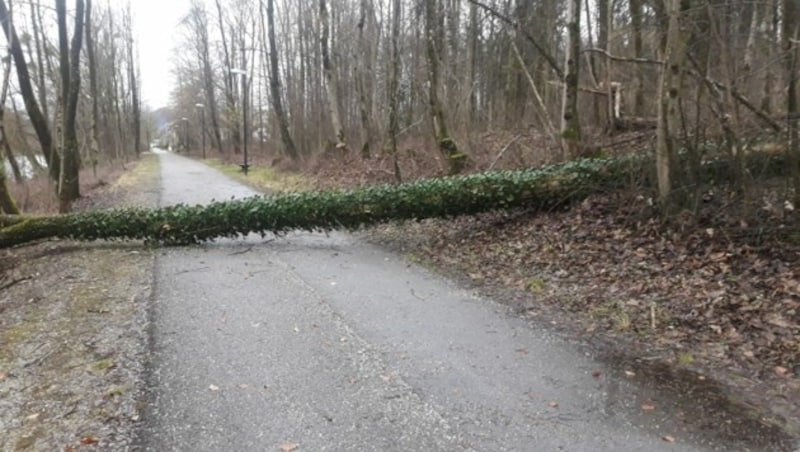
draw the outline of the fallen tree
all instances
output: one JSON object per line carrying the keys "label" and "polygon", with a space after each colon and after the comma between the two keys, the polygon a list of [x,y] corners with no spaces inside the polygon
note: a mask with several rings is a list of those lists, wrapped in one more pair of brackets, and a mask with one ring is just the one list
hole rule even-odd
{"label": "fallen tree", "polygon": [[[283,233],[293,230],[322,231],[337,229],[352,229],[388,221],[466,215],[497,209],[524,207],[540,211],[545,211],[583,199],[591,194],[616,189],[630,184],[632,176],[647,179],[653,167],[651,158],[631,156],[622,158],[588,159],[527,170],[489,172],[464,176],[422,180],[405,184],[376,186],[352,190],[299,193],[214,202],[207,205],[188,206],[183,204],[155,209],[117,209],[38,217],[16,216],[0,216],[0,248],[47,238],[64,238],[80,240],[142,240],[162,244],[191,244],[223,237],[236,237],[254,233]],[[775,174],[786,169],[784,156],[752,155],[748,160],[751,165],[758,165],[761,172]],[[727,178],[731,172],[728,160],[715,160],[702,165],[703,180]]]}

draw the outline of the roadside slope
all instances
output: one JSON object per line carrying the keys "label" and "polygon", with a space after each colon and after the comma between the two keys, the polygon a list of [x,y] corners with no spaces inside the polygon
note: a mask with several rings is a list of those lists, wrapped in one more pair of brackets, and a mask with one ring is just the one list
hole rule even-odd
{"label": "roadside slope", "polygon": [[[40,450],[70,450],[86,444],[95,444],[104,450],[122,450],[130,445],[133,427],[140,417],[143,366],[146,356],[146,326],[152,276],[153,252],[137,243],[74,243],[66,241],[47,241],[2,251],[3,270],[0,297],[0,432],[0,451]],[[119,206],[156,206],[159,180],[158,161],[153,155],[145,155],[132,170],[122,176],[116,183],[80,202],[85,206],[99,208]]]}

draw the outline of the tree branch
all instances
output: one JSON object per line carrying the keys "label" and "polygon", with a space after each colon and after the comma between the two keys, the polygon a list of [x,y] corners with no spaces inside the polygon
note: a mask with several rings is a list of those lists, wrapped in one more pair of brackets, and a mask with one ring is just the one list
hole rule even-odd
{"label": "tree branch", "polygon": [[623,57],[614,55],[603,49],[597,48],[586,48],[581,52],[588,52],[599,53],[605,56],[611,60],[620,62],[641,64],[662,65],[663,61],[644,58],[639,58]]}
{"label": "tree branch", "polygon": [[[737,90],[733,89],[729,91],[732,97],[765,123],[771,127],[775,132],[780,132],[784,129],[781,125],[767,114],[753,105],[749,100],[742,95]],[[728,91],[728,88],[722,83],[707,76],[704,76],[696,70],[699,66],[697,62],[690,53],[688,57],[695,70],[689,71],[689,74],[698,79],[704,82],[710,86],[719,90]]]}
{"label": "tree branch", "polygon": [[564,75],[563,71],[559,66],[555,58],[530,34],[517,22],[497,10],[491,6],[485,4],[477,0],[466,0],[470,3],[483,9],[491,15],[511,26],[520,33],[531,43],[547,62],[559,78],[563,79]]}

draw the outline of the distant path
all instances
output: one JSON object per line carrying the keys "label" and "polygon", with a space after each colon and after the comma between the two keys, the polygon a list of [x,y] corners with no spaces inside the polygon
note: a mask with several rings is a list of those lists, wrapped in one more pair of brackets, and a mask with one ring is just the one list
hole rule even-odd
{"label": "distant path", "polygon": [[[145,451],[279,451],[281,445],[298,444],[298,451],[495,451],[748,450],[750,441],[722,440],[708,433],[708,421],[692,414],[692,397],[682,400],[641,387],[550,332],[510,315],[502,305],[483,299],[381,248],[362,243],[348,234],[330,234],[293,234],[284,238],[225,240],[201,246],[158,250],[153,319],[152,403],[141,437]],[[254,194],[250,190],[198,162],[168,153],[160,154],[162,169],[162,206],[182,202],[193,204]],[[642,410],[642,404],[654,404],[655,411]]]}

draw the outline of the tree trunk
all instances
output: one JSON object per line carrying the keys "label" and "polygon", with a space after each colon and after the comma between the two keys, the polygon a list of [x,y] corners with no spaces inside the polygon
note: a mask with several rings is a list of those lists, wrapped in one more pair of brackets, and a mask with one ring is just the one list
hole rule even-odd
{"label": "tree trunk", "polygon": [[567,31],[568,39],[567,52],[565,53],[564,84],[562,103],[561,137],[562,141],[562,158],[566,161],[579,155],[581,140],[581,130],[578,112],[578,104],[577,100],[579,80],[580,54],[580,14],[581,0],[568,0],[568,12]]}
{"label": "tree trunk", "polygon": [[97,170],[100,138],[99,137],[99,95],[97,79],[97,65],[95,52],[94,29],[92,0],[86,0],[86,22],[85,26],[86,40],[86,48],[88,60],[88,69],[91,102],[92,106],[91,115],[91,130],[90,145],[91,163],[94,177],[97,177]]}
{"label": "tree trunk", "polygon": [[[299,155],[293,139],[290,133],[288,119],[282,102],[281,81],[278,60],[278,56],[277,45],[275,36],[274,13],[274,0],[267,0],[266,11],[268,30],[269,50],[270,72],[270,95],[274,111],[277,119],[284,148],[284,152],[293,160],[297,160]],[[262,0],[261,5],[263,16],[263,9],[264,5]]]}
{"label": "tree trunk", "polygon": [[[762,98],[760,104],[761,110],[768,114],[772,112],[773,107],[772,96],[774,75],[770,64],[764,70],[764,80],[762,94]],[[777,40],[778,33],[777,30],[777,15],[776,0],[766,0],[765,9],[765,20],[769,21],[767,27],[769,39]],[[773,61],[774,55],[774,45],[768,45],[764,56],[767,61]]]}
{"label": "tree trunk", "polygon": [[16,203],[10,193],[7,187],[7,180],[5,174],[5,169],[3,161],[0,159],[0,211],[6,214],[17,215],[21,213]]}
{"label": "tree trunk", "polygon": [[240,154],[240,139],[238,119],[236,103],[234,76],[231,71],[233,68],[233,58],[231,54],[231,50],[228,44],[228,38],[225,29],[223,10],[220,0],[215,1],[218,14],[218,23],[220,36],[222,40],[224,85],[224,93],[228,109],[228,127],[234,146],[234,154]]}
{"label": "tree trunk", "polygon": [[439,31],[442,26],[440,10],[440,0],[425,0],[425,29],[426,51],[428,63],[429,98],[430,113],[433,124],[434,135],[441,153],[446,159],[448,167],[448,174],[453,175],[460,173],[466,165],[467,155],[460,152],[455,141],[450,135],[448,130],[444,107],[439,97],[440,81],[439,51],[444,43],[439,39],[442,35]]}
{"label": "tree trunk", "polygon": [[[642,18],[643,14],[642,0],[629,0],[629,10],[631,21],[631,32],[635,58],[643,58]],[[644,92],[642,71],[640,65],[636,65],[634,69],[634,94],[633,117],[639,117],[643,116],[644,108]]]}
{"label": "tree trunk", "polygon": [[[356,86],[358,95],[359,115],[361,123],[361,155],[363,159],[369,159],[371,153],[370,144],[372,132],[371,113],[373,99],[372,84],[369,79],[373,74],[376,55],[375,51],[377,36],[374,25],[374,8],[371,0],[360,0],[360,16],[358,24],[358,46],[353,48],[360,49],[354,56]],[[373,32],[369,36],[364,31]]]}
{"label": "tree trunk", "polygon": [[402,176],[398,161],[398,156],[397,137],[399,130],[399,93],[400,63],[399,40],[401,23],[402,5],[401,0],[392,0],[391,5],[391,36],[390,41],[391,51],[389,67],[388,93],[389,109],[388,126],[387,130],[388,134],[388,152],[393,157],[394,177],[397,182],[402,182]]}
{"label": "tree trunk", "polygon": [[325,0],[319,0],[319,7],[320,33],[320,46],[322,57],[323,74],[325,79],[325,84],[335,141],[335,145],[337,149],[346,150],[347,148],[344,129],[342,123],[342,117],[339,106],[339,97],[338,92],[337,79],[330,53],[330,20],[327,6]]}
{"label": "tree trunk", "polygon": [[48,72],[52,73],[51,61],[49,56],[50,52],[45,51],[46,44],[41,9],[41,2],[36,2],[30,1],[30,9],[34,41],[36,50],[37,72],[37,86],[39,98],[38,99],[42,112],[43,116],[49,120],[49,114],[48,110],[46,76]]}
{"label": "tree trunk", "polygon": [[[355,228],[390,221],[468,215],[499,209],[525,208],[527,213],[546,212],[579,201],[592,194],[603,193],[629,186],[629,179],[649,171],[653,164],[651,158],[644,156],[625,157],[582,161],[516,171],[493,172],[441,179],[428,179],[394,186],[376,186],[328,192],[310,192],[264,197],[257,197],[193,206],[178,205],[156,209],[133,209],[99,210],[69,215],[49,216],[0,216],[0,248],[46,238],[70,238],[80,240],[148,240],[156,243],[185,244],[211,240],[218,237],[232,237],[269,232],[281,234],[298,229],[312,231]],[[769,156],[753,154],[747,158],[765,174],[786,175],[786,155]],[[728,161],[720,160],[703,166],[704,179],[729,180],[731,168]]]}
{"label": "tree trunk", "polygon": [[141,109],[139,97],[139,89],[137,69],[135,62],[135,58],[133,38],[133,32],[130,16],[130,4],[128,4],[127,21],[127,32],[128,70],[128,87],[130,91],[131,99],[131,132],[133,136],[134,155],[138,158],[141,150]]}
{"label": "tree trunk", "polygon": [[659,101],[656,152],[656,164],[659,199],[665,209],[669,208],[672,201],[671,197],[673,188],[673,175],[678,171],[674,168],[679,142],[680,120],[680,102],[683,88],[682,84],[686,54],[686,32],[681,29],[682,17],[681,0],[666,0],[667,25],[665,46],[663,50],[663,67],[661,72],[658,97]]}
{"label": "tree trunk", "polygon": [[781,40],[783,49],[785,53],[785,62],[787,82],[787,107],[789,147],[790,156],[791,172],[794,188],[794,206],[800,209],[800,131],[798,125],[800,118],[800,108],[798,104],[798,76],[797,72],[798,50],[797,40],[800,33],[800,9],[795,0],[783,0],[783,24]]}
{"label": "tree trunk", "polygon": [[71,203],[80,197],[79,174],[79,161],[76,123],[78,99],[80,92],[80,55],[83,37],[84,13],[84,0],[76,0],[76,6],[74,28],[74,33],[70,44],[67,39],[66,12],[66,0],[56,0],[59,34],[60,64],[60,71],[62,79],[62,90],[61,97],[63,101],[62,124],[62,157],[63,161],[61,183],[59,189],[59,212],[68,212],[71,208]]}
{"label": "tree trunk", "polygon": [[603,68],[599,71],[602,85],[606,93],[605,124],[606,131],[613,132],[617,121],[615,106],[615,101],[619,93],[615,91],[611,78],[611,67],[609,55],[611,51],[609,37],[612,23],[611,0],[598,0],[598,47],[608,52],[601,67]]}

